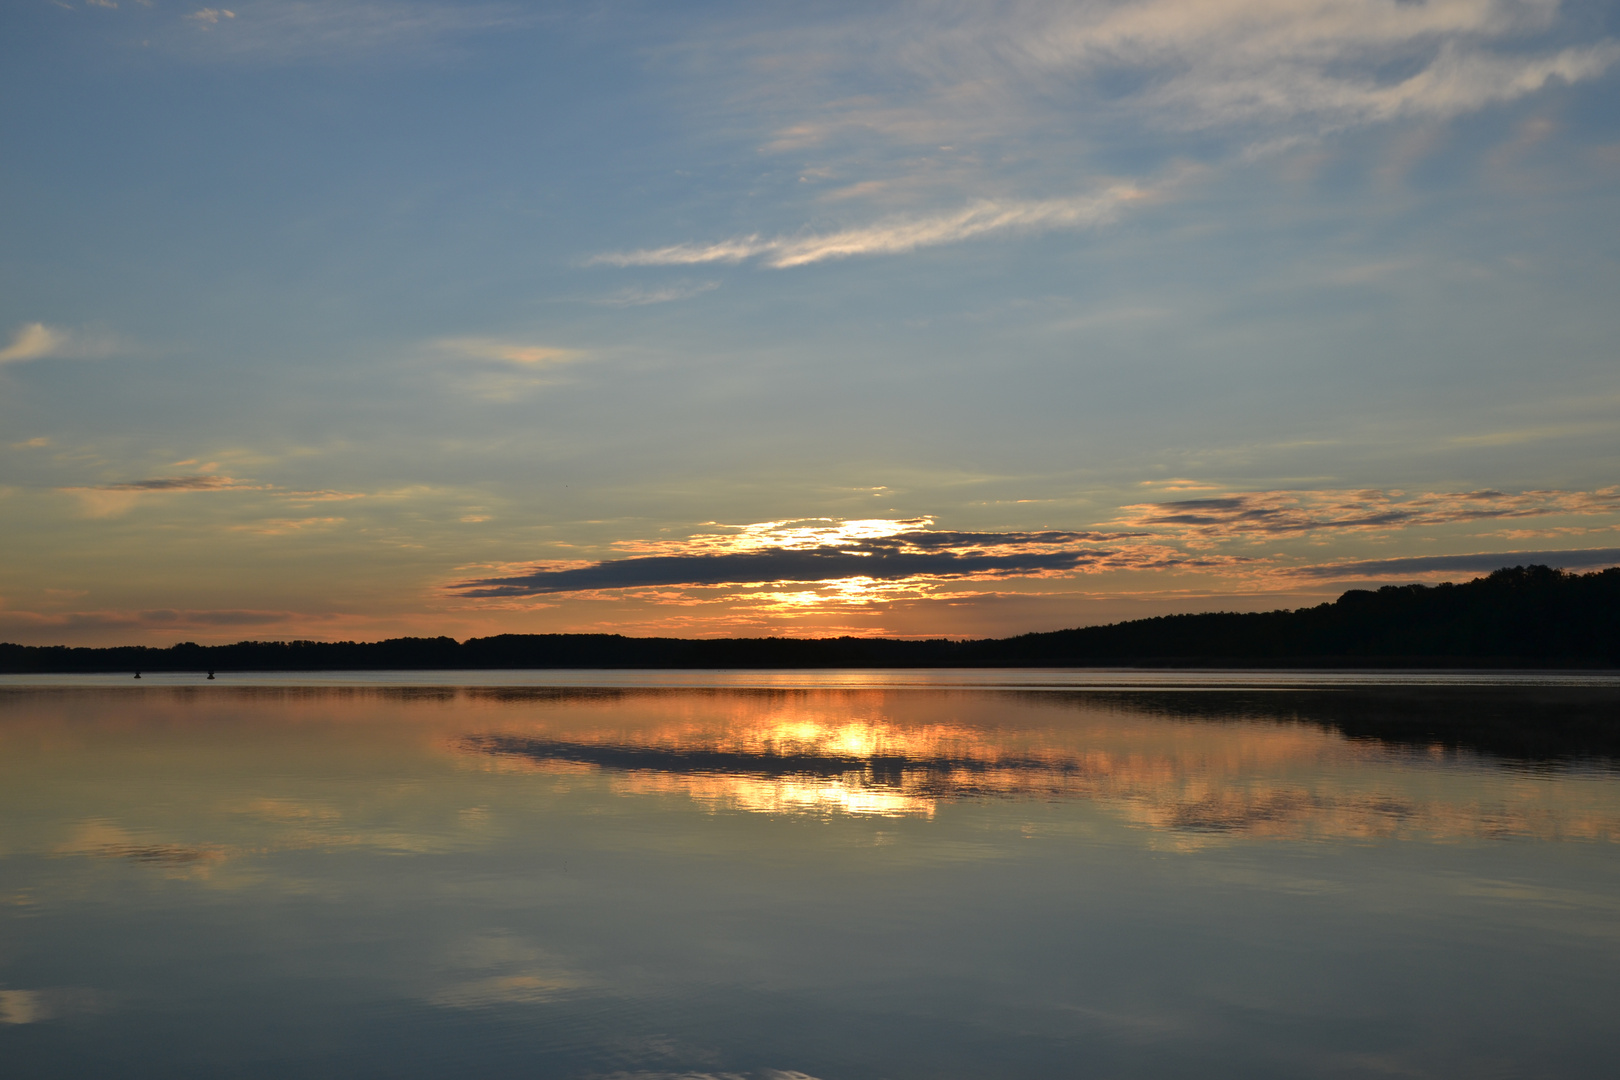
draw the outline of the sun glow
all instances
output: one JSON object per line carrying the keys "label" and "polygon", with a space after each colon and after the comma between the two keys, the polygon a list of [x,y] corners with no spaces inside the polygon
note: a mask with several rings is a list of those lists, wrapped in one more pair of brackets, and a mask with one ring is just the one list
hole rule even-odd
{"label": "sun glow", "polygon": [[933,818],[938,799],[870,786],[858,775],[811,779],[792,777],[764,779],[742,776],[709,775],[693,777],[678,777],[652,773],[631,773],[615,778],[613,789],[625,794],[652,795],[679,794],[715,808],[767,814],[838,814],[858,816]]}
{"label": "sun glow", "polygon": [[934,524],[931,516],[906,519],[868,519],[844,520],[829,518],[786,519],[741,525],[709,524],[727,531],[695,535],[679,539],[622,542],[615,545],[616,550],[629,555],[662,555],[733,554],[774,550],[809,550],[852,547],[861,543],[928,529]]}
{"label": "sun glow", "polygon": [[1367,791],[1359,780],[1369,766],[1406,771],[1404,751],[1357,743],[1318,726],[1239,721],[1215,729],[1148,713],[1100,708],[1065,715],[1063,726],[1007,729],[985,714],[957,719],[932,704],[937,719],[906,718],[911,706],[878,691],[818,691],[805,694],[693,699],[680,716],[648,714],[646,723],[609,731],[572,723],[513,735],[463,737],[454,747],[486,756],[486,768],[566,773],[600,771],[618,793],[689,798],[713,811],[824,816],[933,817],[954,800],[983,798],[1091,800],[1132,826],[1160,836],[1180,850],[1248,837],[1369,839],[1418,836],[1458,839],[1505,835],[1610,841],[1620,838],[1620,821],[1609,807],[1580,801],[1554,807],[1536,785],[1496,790],[1488,816],[1468,790]]}
{"label": "sun glow", "polygon": [[818,583],[814,588],[794,589],[769,588],[732,594],[730,599],[748,602],[749,607],[761,614],[800,614],[808,611],[870,606],[905,599],[918,599],[933,595],[932,583],[922,579],[886,581],[863,576]]}

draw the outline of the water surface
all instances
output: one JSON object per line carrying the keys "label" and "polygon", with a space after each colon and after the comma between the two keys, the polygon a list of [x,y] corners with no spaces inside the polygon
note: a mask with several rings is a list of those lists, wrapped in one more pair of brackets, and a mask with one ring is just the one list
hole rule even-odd
{"label": "water surface", "polygon": [[18,1076],[722,1076],[904,1077],[1609,1076],[1620,985],[1620,773],[1614,768],[1617,682],[1598,675],[913,672],[444,673],[389,675],[79,677],[0,684],[0,1059]]}

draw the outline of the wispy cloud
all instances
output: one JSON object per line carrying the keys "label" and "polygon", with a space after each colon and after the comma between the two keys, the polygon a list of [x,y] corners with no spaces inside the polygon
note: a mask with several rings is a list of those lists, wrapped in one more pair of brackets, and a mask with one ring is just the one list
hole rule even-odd
{"label": "wispy cloud", "polygon": [[183,17],[204,27],[211,27],[218,24],[222,18],[227,19],[232,19],[236,17],[234,12],[228,9],[204,8]]}
{"label": "wispy cloud", "polygon": [[236,609],[149,609],[145,610],[111,610],[43,613],[18,610],[0,611],[0,632],[46,630],[156,630],[197,628],[264,626],[292,622],[308,622],[322,617],[287,611]]}
{"label": "wispy cloud", "polygon": [[586,351],[529,341],[489,337],[442,338],[427,344],[429,354],[456,361],[454,367],[441,373],[456,391],[494,402],[507,402],[520,400],[557,383],[560,379],[554,369],[585,359],[589,355]]}
{"label": "wispy cloud", "polygon": [[1257,537],[1280,537],[1326,532],[1374,532],[1477,521],[1573,514],[1579,515],[1620,513],[1620,486],[1584,492],[1546,490],[1511,493],[1489,490],[1468,492],[1412,494],[1380,491],[1268,491],[1128,506],[1113,524],[1165,534],[1171,533],[1213,541]]}
{"label": "wispy cloud", "polygon": [[11,343],[0,350],[0,364],[15,363],[51,358],[72,359],[88,359],[101,358],[114,354],[119,348],[119,342],[110,336],[66,329],[39,322],[25,324],[14,333]]}
{"label": "wispy cloud", "polygon": [[323,490],[295,490],[283,492],[283,497],[294,503],[304,503],[346,501],[367,498],[364,493],[325,489]]}
{"label": "wispy cloud", "polygon": [[270,519],[249,524],[232,526],[232,531],[257,533],[263,535],[284,535],[314,530],[328,529],[344,523],[345,517],[309,517],[294,519],[286,518]]}
{"label": "wispy cloud", "polygon": [[278,63],[318,61],[351,62],[356,60],[430,56],[450,48],[459,37],[534,22],[534,18],[512,4],[422,2],[418,0],[243,0],[229,8],[203,7],[182,17],[189,33],[172,40],[174,46],[196,57]]}
{"label": "wispy cloud", "polygon": [[150,478],[91,486],[62,487],[57,490],[79,497],[87,514],[92,517],[111,517],[127,512],[144,496],[204,492],[237,491],[273,491],[273,485],[255,483],[222,475],[210,473]]}
{"label": "wispy cloud", "polygon": [[215,474],[201,474],[186,476],[151,478],[103,485],[89,490],[112,492],[160,492],[238,490],[263,490],[265,485],[257,485]]}
{"label": "wispy cloud", "polygon": [[[1138,91],[1121,97],[1121,104],[1143,110],[1163,126],[1188,128],[1256,121],[1305,121],[1318,129],[1377,122],[1405,115],[1451,116],[1534,93],[1555,78],[1570,83],[1600,75],[1620,57],[1620,44],[1605,40],[1549,50],[1521,47],[1556,27],[1558,0],[1435,0],[1424,4],[1385,0],[1297,0],[1286,5],[1259,0],[1152,0],[1146,3],[1019,4],[1018,15],[994,28],[983,10],[937,40],[933,63],[980,52],[979,69],[995,61],[1006,70],[1045,75],[1106,75],[1126,68],[1149,76]],[[962,41],[959,31],[971,27],[988,33],[981,46]]]}
{"label": "wispy cloud", "polygon": [[430,348],[441,354],[467,360],[490,361],[527,366],[546,366],[573,362],[586,356],[584,351],[536,343],[486,337],[441,338],[430,343]]}
{"label": "wispy cloud", "polygon": [[679,301],[703,294],[719,287],[719,281],[702,281],[698,282],[679,282],[661,286],[642,288],[627,288],[590,302],[603,306],[626,307],[651,305]]}
{"label": "wispy cloud", "polygon": [[[287,490],[275,484],[234,477],[215,472],[153,477],[95,485],[63,486],[54,490],[78,497],[90,517],[109,517],[127,512],[145,497],[205,493],[257,493],[304,509],[311,504],[357,500],[371,497],[364,493],[333,490]],[[346,520],[340,517],[273,518],[253,524],[233,527],[238,530],[283,533],[338,524]],[[218,468],[216,462],[199,466],[206,469]],[[181,462],[195,467],[199,467],[197,462]]]}
{"label": "wispy cloud", "polygon": [[769,267],[784,268],[855,256],[902,253],[998,233],[1095,226],[1112,218],[1123,206],[1147,197],[1147,190],[1122,183],[1095,195],[1032,201],[982,199],[955,211],[925,216],[890,218],[869,226],[801,236],[765,238],[753,235],[709,244],[689,244],[596,256],[590,262],[618,266],[693,265],[711,263],[735,263],[757,258]]}
{"label": "wispy cloud", "polygon": [[861,26],[876,42],[852,55],[884,60],[913,80],[891,95],[869,98],[867,108],[837,107],[828,115],[791,126],[788,146],[833,134],[839,126],[934,141],[949,132],[951,111],[981,128],[977,114],[992,108],[1004,123],[1030,120],[1046,100],[1068,108],[1080,103],[1162,129],[1183,130],[1261,123],[1298,132],[1316,132],[1410,116],[1447,117],[1533,94],[1552,81],[1575,82],[1600,76],[1620,58],[1620,44],[1608,39],[1546,43],[1562,29],[1558,0],[1438,0],[1410,4],[1392,0],[1097,0],[1075,3],[1052,0],[1015,0],[1002,4],[926,3],[886,26]]}
{"label": "wispy cloud", "polygon": [[1550,86],[1600,79],[1620,62],[1620,41],[1584,36],[1555,0],[1013,0],[995,3],[934,2],[867,6],[846,17],[808,11],[794,26],[769,35],[709,26],[685,50],[702,58],[692,69],[738,71],[726,121],[757,125],[760,151],[789,161],[806,183],[835,179],[838,187],[820,198],[915,208],[910,215],[828,233],[762,233],[604,254],[595,262],[623,266],[759,262],[783,267],[863,254],[908,252],[1007,230],[1037,231],[1088,226],[1122,206],[1125,191],[1073,198],[1073,175],[1101,160],[1132,163],[1112,174],[1144,175],[1143,161],[1238,162],[1349,129],[1410,119],[1434,122],[1535,95]]}
{"label": "wispy cloud", "polygon": [[1411,576],[1454,571],[1487,572],[1509,566],[1544,565],[1567,570],[1587,570],[1620,565],[1620,548],[1490,552],[1340,562],[1286,569],[1283,573],[1303,577],[1327,580]]}

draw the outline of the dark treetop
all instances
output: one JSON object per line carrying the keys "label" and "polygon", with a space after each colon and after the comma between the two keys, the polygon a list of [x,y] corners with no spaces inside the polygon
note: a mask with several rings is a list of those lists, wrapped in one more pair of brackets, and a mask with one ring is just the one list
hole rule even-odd
{"label": "dark treetop", "polygon": [[1409,585],[1347,591],[1336,602],[1289,611],[1176,615],[1001,639],[968,640],[859,638],[813,639],[775,638],[721,639],[636,638],[604,634],[501,635],[458,642],[451,638],[404,638],[375,642],[247,642],[214,646],[79,648],[0,644],[0,673],[209,670],[230,671],[581,668],[763,668],[1149,665],[1360,666],[1620,666],[1620,567],[1582,575],[1532,565],[1505,569],[1463,584]]}

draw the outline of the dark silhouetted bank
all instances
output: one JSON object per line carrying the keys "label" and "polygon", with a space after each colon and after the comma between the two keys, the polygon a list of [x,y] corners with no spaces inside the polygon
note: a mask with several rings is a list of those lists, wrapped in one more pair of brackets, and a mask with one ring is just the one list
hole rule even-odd
{"label": "dark silhouetted bank", "polygon": [[579,668],[791,668],[1071,666],[1620,667],[1620,567],[1581,575],[1532,565],[1505,569],[1463,584],[1409,585],[1347,591],[1331,604],[1272,612],[1175,615],[1001,639],[785,638],[708,639],[644,638],[605,634],[508,634],[459,642],[450,637],[393,639],[378,642],[252,641],[213,646],[79,648],[0,644],[0,672],[387,670]]}

